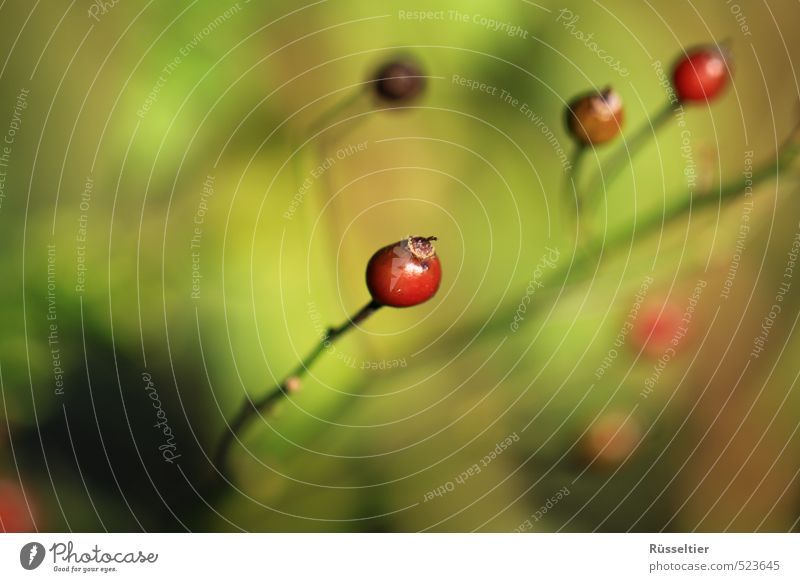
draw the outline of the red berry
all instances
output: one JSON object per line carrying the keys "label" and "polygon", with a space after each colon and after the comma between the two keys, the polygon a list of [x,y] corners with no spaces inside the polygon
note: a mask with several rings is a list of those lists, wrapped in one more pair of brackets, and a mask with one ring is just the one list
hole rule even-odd
{"label": "red berry", "polygon": [[412,101],[418,97],[424,89],[426,79],[420,66],[408,60],[398,60],[386,64],[379,69],[372,78],[378,99],[396,104]]}
{"label": "red berry", "polygon": [[598,145],[609,141],[618,135],[624,118],[622,102],[618,94],[609,87],[600,92],[594,92],[579,96],[570,103],[567,109],[567,127],[572,136],[581,143],[587,145]]}
{"label": "red berry", "polygon": [[28,503],[19,486],[15,483],[9,480],[0,479],[0,532],[13,533],[18,533],[31,532],[35,530],[32,512],[32,507],[29,510],[29,503],[32,505],[30,495],[28,497]]}
{"label": "red berry", "polygon": [[439,287],[441,279],[441,266],[432,243],[437,237],[409,237],[378,250],[369,261],[366,272],[366,280],[369,291],[374,301],[381,305],[396,307],[408,307],[420,304],[432,298]]}
{"label": "red berry", "polygon": [[701,102],[714,99],[719,95],[726,85],[731,73],[729,57],[724,49],[712,45],[699,47],[689,50],[687,54],[676,63],[673,72],[673,83],[677,97],[682,102]]}
{"label": "red berry", "polygon": [[676,349],[684,341],[682,329],[684,315],[680,308],[671,304],[664,305],[653,305],[643,309],[637,321],[631,334],[631,339],[636,350],[641,350],[644,355],[651,358],[657,358],[663,355],[668,348]]}

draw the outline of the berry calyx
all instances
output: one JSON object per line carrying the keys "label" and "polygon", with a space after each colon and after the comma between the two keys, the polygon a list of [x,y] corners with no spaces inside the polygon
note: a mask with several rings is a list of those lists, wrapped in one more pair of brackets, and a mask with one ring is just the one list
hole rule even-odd
{"label": "berry calyx", "polygon": [[673,87],[680,102],[700,102],[709,101],[719,96],[727,84],[731,73],[731,62],[729,51],[724,47],[718,47],[714,45],[705,45],[688,50],[686,55],[677,62],[673,70]]}
{"label": "berry calyx", "polygon": [[375,92],[379,100],[396,104],[400,104],[413,101],[421,94],[425,87],[426,79],[420,66],[409,60],[396,60],[383,65],[372,77]]}
{"label": "berry calyx", "polygon": [[380,305],[395,307],[408,307],[420,304],[434,296],[439,287],[441,279],[441,265],[432,243],[437,237],[424,237],[410,236],[402,240],[379,249],[369,260],[366,271],[366,283],[374,302]]}
{"label": "berry calyx", "polygon": [[608,142],[619,134],[624,117],[622,101],[618,94],[610,87],[598,92],[587,93],[576,98],[568,105],[566,116],[567,127],[571,135],[580,143],[584,145],[597,145]]}

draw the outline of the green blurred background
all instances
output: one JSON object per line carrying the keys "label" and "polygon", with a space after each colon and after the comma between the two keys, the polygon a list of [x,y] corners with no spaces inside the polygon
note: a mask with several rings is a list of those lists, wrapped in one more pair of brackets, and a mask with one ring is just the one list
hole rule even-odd
{"label": "green blurred background", "polygon": [[[612,84],[625,101],[625,136],[646,122],[665,100],[653,62],[668,70],[685,46],[728,39],[735,54],[735,81],[718,103],[686,109],[685,121],[702,185],[743,178],[747,155],[767,164],[797,119],[800,6],[795,2],[469,2],[225,2],[16,2],[1,5],[0,134],[18,124],[10,149],[0,216],[2,429],[0,433],[0,480],[26,500],[14,527],[8,516],[22,502],[9,493],[0,509],[6,530],[508,531],[797,530],[800,511],[796,324],[800,290],[790,287],[759,358],[749,355],[782,281],[799,216],[796,172],[787,171],[755,189],[749,229],[728,299],[721,296],[736,250],[743,212],[742,200],[709,207],[595,260],[583,281],[536,292],[519,331],[509,329],[515,311],[547,247],[558,249],[560,269],[580,254],[561,195],[564,172],[555,145],[573,151],[562,122],[565,102],[580,92]],[[338,324],[368,300],[362,272],[373,250],[409,234],[436,235],[445,276],[438,296],[421,307],[379,312],[316,365],[297,396],[248,429],[232,456],[234,487],[205,489],[213,444],[245,395],[258,396],[290,371],[330,324]],[[600,237],[686,193],[681,128],[671,122],[608,190],[591,230]],[[707,282],[685,338],[646,399],[641,393],[659,360],[630,342],[614,345],[643,281],[653,277],[641,310],[685,309],[697,281]],[[360,90],[377,65],[400,54],[414,56],[430,75],[424,97],[407,111],[381,111],[367,95],[332,117],[324,116]],[[336,162],[303,193],[290,220],[284,216],[302,183],[326,155]],[[453,82],[454,75],[506,90],[519,104]],[[588,177],[615,147],[592,150],[581,172]],[[625,67],[627,76],[606,65],[577,30]],[[177,459],[165,462],[162,419],[168,420]],[[443,18],[418,22],[406,12],[443,10]],[[480,17],[520,27],[516,36],[495,29]],[[316,137],[307,130],[321,117],[335,124]],[[63,372],[63,395],[55,386],[54,348]],[[601,378],[595,373],[612,348],[618,353]],[[509,436],[513,443],[483,465],[481,461]],[[542,121],[538,126],[519,110],[523,103]],[[363,150],[336,158],[337,150],[359,144]],[[567,28],[563,8],[580,18]],[[155,416],[153,386],[164,414]]]}

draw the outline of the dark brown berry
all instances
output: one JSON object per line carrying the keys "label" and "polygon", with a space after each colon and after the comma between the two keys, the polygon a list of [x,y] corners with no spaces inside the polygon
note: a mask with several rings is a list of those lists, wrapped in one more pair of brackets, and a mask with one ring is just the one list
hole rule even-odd
{"label": "dark brown berry", "polygon": [[373,75],[373,82],[376,94],[381,101],[397,104],[409,103],[413,101],[423,92],[426,82],[426,78],[420,66],[410,60],[397,60],[384,65]]}

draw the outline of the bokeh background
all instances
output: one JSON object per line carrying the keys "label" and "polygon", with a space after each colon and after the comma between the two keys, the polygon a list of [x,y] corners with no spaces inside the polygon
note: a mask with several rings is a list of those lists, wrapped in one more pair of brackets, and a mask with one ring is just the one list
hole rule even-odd
{"label": "bokeh background", "polygon": [[[657,63],[667,72],[686,46],[727,40],[736,57],[734,81],[719,101],[686,109],[683,128],[673,119],[597,197],[589,234],[599,239],[687,195],[687,166],[696,169],[697,195],[714,196],[718,182],[744,181],[749,168],[769,164],[797,121],[800,5],[796,2],[540,2],[274,1],[8,1],[0,4],[0,133],[6,138],[0,216],[0,530],[79,531],[797,531],[800,503],[798,316],[800,281],[785,276],[800,215],[796,168],[780,166],[746,198],[706,206],[649,233],[640,232],[576,272],[568,268],[584,250],[575,240],[574,204],[563,198],[563,154],[574,150],[563,123],[565,103],[578,93],[611,85],[623,96],[626,138],[664,105]],[[438,296],[418,308],[381,311],[336,345],[311,371],[298,394],[249,427],[231,454],[231,483],[209,489],[213,446],[244,397],[258,397],[293,369],[329,325],[340,323],[368,300],[362,272],[372,251],[409,234],[436,235],[445,276]],[[420,61],[428,77],[423,98],[396,112],[377,107],[367,82],[376,67],[400,54]],[[580,173],[586,182],[623,140],[589,152]],[[672,354],[668,345],[690,307],[691,319]],[[769,329],[763,352],[751,355],[767,317]],[[460,78],[498,88],[495,94],[461,85]],[[777,317],[768,318],[782,283],[786,283]],[[441,11],[441,17],[415,21],[413,11]],[[526,310],[517,330],[510,325],[525,296]],[[315,178],[315,168],[330,156],[335,162]]]}

